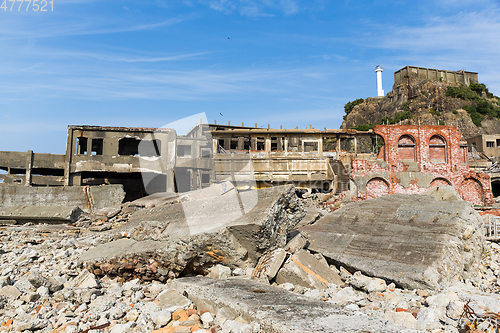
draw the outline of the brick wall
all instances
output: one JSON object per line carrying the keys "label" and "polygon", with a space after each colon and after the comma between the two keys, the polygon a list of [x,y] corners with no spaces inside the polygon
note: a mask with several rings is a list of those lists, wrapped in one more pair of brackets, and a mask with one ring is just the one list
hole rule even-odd
{"label": "brick wall", "polygon": [[369,161],[353,160],[351,164],[351,178],[357,185],[359,199],[368,199],[387,194],[398,193],[418,194],[426,191],[433,186],[452,185],[464,199],[476,205],[488,205],[494,203],[490,185],[490,180],[488,174],[476,173],[470,169],[465,158],[466,152],[462,146],[466,143],[461,140],[461,133],[453,126],[384,125],[374,127],[374,132],[384,138],[384,144],[379,155],[385,163],[379,163],[382,161]]}

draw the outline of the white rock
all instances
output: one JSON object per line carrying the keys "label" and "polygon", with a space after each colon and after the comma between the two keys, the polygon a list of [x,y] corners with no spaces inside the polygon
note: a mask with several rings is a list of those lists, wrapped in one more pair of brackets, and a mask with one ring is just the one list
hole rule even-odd
{"label": "white rock", "polygon": [[252,326],[248,324],[244,324],[234,320],[227,320],[221,325],[221,329],[222,327],[221,333],[251,333],[254,331],[253,330]]}
{"label": "white rock", "polygon": [[160,328],[168,324],[168,322],[172,319],[171,314],[169,311],[163,310],[164,311],[155,312],[151,314],[151,319],[156,326],[156,328]]}
{"label": "white rock", "polygon": [[223,279],[227,278],[231,276],[231,270],[229,267],[218,264],[217,265],[211,268],[208,277],[218,279]]}
{"label": "white rock", "polygon": [[405,327],[410,328],[416,328],[417,322],[417,321],[411,313],[407,312],[400,312],[388,311],[384,314],[384,318],[387,319],[396,325]]}
{"label": "white rock", "polygon": [[203,324],[212,324],[214,321],[214,319],[211,313],[209,312],[204,312],[200,317],[201,320]]}
{"label": "white rock", "polygon": [[295,286],[291,283],[287,283],[289,282],[281,284],[278,286],[284,289],[289,291],[293,291],[295,288]]}

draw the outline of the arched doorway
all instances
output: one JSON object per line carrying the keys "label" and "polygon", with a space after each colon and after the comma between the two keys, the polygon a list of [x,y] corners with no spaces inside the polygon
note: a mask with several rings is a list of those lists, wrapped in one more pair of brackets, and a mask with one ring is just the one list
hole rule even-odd
{"label": "arched doorway", "polygon": [[452,186],[450,182],[446,179],[444,178],[436,178],[431,182],[430,186],[431,188],[439,186]]}
{"label": "arched doorway", "polygon": [[366,187],[366,197],[367,199],[371,199],[386,195],[390,193],[389,188],[389,184],[382,178],[374,178],[367,182]]}
{"label": "arched doorway", "polygon": [[475,205],[482,205],[484,201],[484,191],[482,186],[480,182],[475,179],[471,178],[466,178],[462,183],[460,188],[460,192],[463,199]]}

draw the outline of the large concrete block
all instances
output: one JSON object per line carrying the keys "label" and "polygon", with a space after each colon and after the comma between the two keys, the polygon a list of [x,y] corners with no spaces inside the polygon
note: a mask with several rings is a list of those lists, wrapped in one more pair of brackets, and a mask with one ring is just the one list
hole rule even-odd
{"label": "large concrete block", "polygon": [[214,194],[213,189],[207,190],[205,198],[199,191],[188,202],[168,202],[162,205],[136,212],[131,217],[129,223],[122,228],[109,231],[114,239],[125,236],[131,239],[103,244],[91,249],[79,259],[94,274],[129,275],[124,278],[141,277],[160,279],[168,274],[207,274],[208,268],[220,263],[231,268],[239,267],[246,268],[254,267],[258,259],[269,250],[282,247],[286,244],[286,236],[305,214],[292,186],[281,186],[272,188],[238,193],[235,188]]}
{"label": "large concrete block", "polygon": [[79,207],[42,206],[14,206],[10,207],[0,208],[0,220],[4,220],[9,221],[14,220],[21,223],[31,222],[44,223],[75,223],[83,212]]}
{"label": "large concrete block", "polygon": [[438,201],[433,196],[398,194],[394,194],[371,200],[356,202],[347,205],[331,214],[324,217],[313,225],[300,229],[309,233],[310,250],[321,253],[326,257],[346,266],[359,271],[366,275],[378,277],[394,282],[406,288],[439,288],[447,286],[461,278],[466,279],[476,274],[484,245],[484,239],[480,225],[480,217],[470,204],[464,201]]}
{"label": "large concrete block", "polygon": [[242,317],[252,322],[259,322],[262,331],[279,333],[304,332],[358,332],[362,331],[371,332],[400,332],[404,327],[395,325],[382,317],[354,315],[343,307],[326,302],[317,300],[278,288],[260,283],[252,280],[233,278],[221,280],[199,277],[173,279],[168,285],[182,294],[185,290],[188,296],[199,309],[207,309],[213,313],[222,307],[230,307]]}

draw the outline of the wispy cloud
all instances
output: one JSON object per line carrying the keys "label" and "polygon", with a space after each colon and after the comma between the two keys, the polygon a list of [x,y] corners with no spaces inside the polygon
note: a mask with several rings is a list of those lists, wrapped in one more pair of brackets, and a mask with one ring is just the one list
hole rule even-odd
{"label": "wispy cloud", "polygon": [[199,0],[203,4],[208,5],[211,9],[226,13],[227,14],[238,13],[243,16],[255,17],[264,16],[272,16],[275,15],[269,11],[277,10],[281,12],[285,15],[293,15],[299,11],[299,6],[295,0]]}

